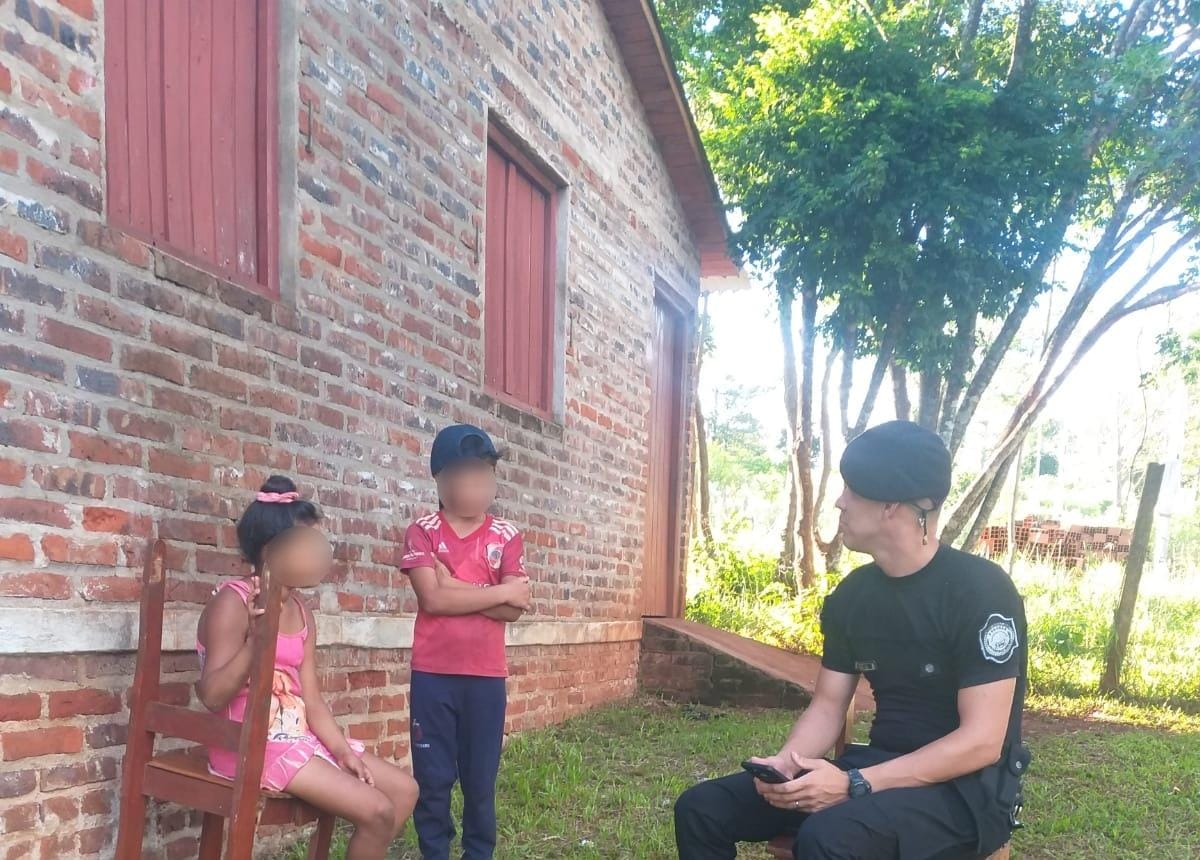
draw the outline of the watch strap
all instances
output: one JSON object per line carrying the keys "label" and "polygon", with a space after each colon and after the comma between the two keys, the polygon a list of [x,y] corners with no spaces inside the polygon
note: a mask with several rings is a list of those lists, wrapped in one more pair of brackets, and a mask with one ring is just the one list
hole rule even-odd
{"label": "watch strap", "polygon": [[871,793],[872,789],[870,784],[857,768],[852,768],[847,771],[849,779],[849,797],[854,798],[865,796]]}

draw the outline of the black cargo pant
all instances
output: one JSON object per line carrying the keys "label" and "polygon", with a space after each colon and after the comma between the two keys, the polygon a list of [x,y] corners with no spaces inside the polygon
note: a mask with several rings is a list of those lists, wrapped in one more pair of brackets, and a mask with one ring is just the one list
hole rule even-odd
{"label": "black cargo pant", "polygon": [[[965,860],[976,857],[977,831],[971,812],[955,788],[950,784],[891,790],[851,800],[810,815],[778,809],[767,804],[756,791],[750,774],[740,773],[694,785],[679,798],[674,809],[676,841],[680,860],[733,860],[738,842],[764,842],[786,833],[795,833],[793,853],[796,860]],[[834,763],[843,768],[871,766],[892,756],[866,747],[852,747]]]}

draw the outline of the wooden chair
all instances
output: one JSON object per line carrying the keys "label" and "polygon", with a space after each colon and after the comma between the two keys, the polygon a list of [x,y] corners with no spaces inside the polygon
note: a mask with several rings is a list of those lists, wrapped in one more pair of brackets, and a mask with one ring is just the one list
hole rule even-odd
{"label": "wooden chair", "polygon": [[[289,795],[263,790],[261,784],[274,669],[275,648],[282,602],[282,584],[264,571],[261,578],[267,612],[253,623],[254,655],[249,681],[250,692],[245,721],[240,724],[211,713],[168,704],[160,699],[160,664],[166,583],[163,541],[152,541],[143,571],[138,654],[130,704],[130,722],[121,789],[116,860],[141,860],[148,797],[203,811],[199,860],[220,860],[224,841],[224,860],[250,860],[258,824],[304,824],[315,821],[319,824],[309,847],[308,860],[327,860],[336,819]],[[209,772],[204,748],[155,754],[154,746],[157,735],[239,751],[237,776],[231,781]],[[231,822],[224,834],[226,817]]]}
{"label": "wooden chair", "polygon": [[[782,860],[793,860],[793,854],[792,850],[794,834],[783,834],[768,842],[768,850],[772,857]],[[855,714],[855,705],[853,697],[847,711],[842,733],[835,746],[835,755],[839,756],[843,754],[847,746],[853,741]],[[1010,845],[1005,845],[989,856],[984,860],[1007,860],[1010,856]]]}

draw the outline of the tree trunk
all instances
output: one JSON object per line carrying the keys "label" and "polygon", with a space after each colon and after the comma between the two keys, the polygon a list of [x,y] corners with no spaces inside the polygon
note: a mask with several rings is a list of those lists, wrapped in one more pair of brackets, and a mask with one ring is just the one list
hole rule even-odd
{"label": "tree trunk", "polygon": [[959,548],[970,553],[977,547],[983,531],[986,527],[998,502],[1014,458],[1010,458],[1001,465],[981,504],[973,524]]}
{"label": "tree trunk", "polygon": [[1123,523],[1126,517],[1126,503],[1127,493],[1124,482],[1125,472],[1123,467],[1124,457],[1123,437],[1121,431],[1121,417],[1118,411],[1115,422],[1116,457],[1114,461],[1115,487],[1115,501],[1118,514],[1118,520]]}
{"label": "tree trunk", "polygon": [[828,399],[832,373],[839,350],[836,345],[830,350],[825,363],[820,392],[820,432],[822,465],[815,505],[817,512],[822,511],[825,504],[829,481],[832,471],[832,425]]}
{"label": "tree trunk", "polygon": [[795,466],[795,451],[797,440],[798,402],[797,373],[792,318],[794,296],[790,288],[780,288],[778,293],[780,330],[783,346],[783,389],[789,436],[788,452],[789,500],[787,517],[784,528],[783,544],[778,567],[779,579],[794,587],[796,564],[796,540],[799,509],[799,478]]}
{"label": "tree trunk", "polygon": [[799,510],[799,483],[795,473],[794,458],[789,447],[788,466],[788,505],[783,534],[783,544],[777,568],[777,579],[791,589],[795,588],[797,518]]}
{"label": "tree trunk", "polygon": [[715,544],[711,524],[711,505],[709,479],[709,471],[710,467],[704,414],[699,398],[696,398],[694,411],[698,472],[696,478],[699,509],[699,528],[706,550],[710,558],[715,555]]}
{"label": "tree trunk", "polygon": [[[957,454],[978,406],[1042,287],[1046,272],[1063,248],[1067,232],[1074,219],[1083,188],[1082,182],[1075,187],[1065,187],[1062,191],[1043,250],[1031,266],[1026,282],[996,339],[992,341],[974,374],[960,404],[948,403],[944,407],[953,411],[952,430],[948,443],[952,456]],[[1132,0],[1126,9],[1117,38],[1109,53],[1110,59],[1119,59],[1141,37],[1157,4],[1152,0]],[[1086,134],[1086,143],[1079,159],[1079,177],[1086,177],[1096,154],[1119,125],[1122,117],[1121,112],[1103,112]],[[964,43],[973,42],[983,2],[970,0],[965,19],[963,37]],[[960,50],[964,78],[973,75],[973,54]]]}
{"label": "tree trunk", "polygon": [[[1183,234],[1161,255],[1150,263],[1146,270],[1086,333],[1063,368],[1051,382],[1057,363],[1073,333],[1100,289],[1117,271],[1107,265],[1114,253],[1121,230],[1110,222],[1090,255],[1086,269],[1042,352],[1042,364],[1034,381],[1016,407],[1003,434],[1000,447],[993,452],[988,468],[972,482],[945,526],[944,533],[956,539],[984,497],[992,476],[988,471],[998,468],[1000,462],[1007,458],[1026,435],[1047,401],[1070,374],[1079,361],[1116,322],[1140,310],[1165,304],[1183,295],[1200,290],[1200,282],[1189,279],[1136,298],[1142,289],[1176,253],[1188,244],[1200,231],[1193,230]],[[1123,220],[1129,210],[1131,193],[1129,188],[1115,206],[1114,220]],[[956,422],[955,434],[959,434],[965,425]]]}
{"label": "tree trunk", "polygon": [[940,374],[930,371],[921,371],[919,378],[919,398],[917,423],[926,428],[936,432],[938,428],[942,391]]}
{"label": "tree trunk", "polygon": [[843,342],[841,346],[842,360],[842,369],[839,388],[840,425],[843,439],[848,440],[853,436],[850,412],[850,399],[852,387],[854,363],[857,346],[857,329],[851,324],[843,333]]}
{"label": "tree trunk", "polygon": [[858,417],[852,426],[846,440],[861,434],[866,429],[874,410],[893,350],[893,345],[886,342],[875,361]]}
{"label": "tree trunk", "polygon": [[982,503],[994,477],[1004,463],[1013,457],[1016,448],[1025,437],[1051,397],[1055,394],[1081,360],[1116,322],[1138,311],[1168,303],[1181,296],[1200,290],[1200,281],[1186,281],[1154,292],[1131,304],[1116,303],[1085,335],[1061,371],[1048,386],[1040,390],[1041,382],[1048,372],[1045,368],[1014,410],[1009,426],[986,466],[967,489],[954,512],[950,516],[943,531],[944,541],[954,542],[962,532],[969,520]]}
{"label": "tree trunk", "polygon": [[[815,507],[818,518],[825,508],[829,481],[832,471],[832,442],[833,438],[831,417],[828,398],[833,368],[836,362],[838,349],[835,345],[827,358],[821,386],[821,442],[822,466]],[[836,531],[830,540],[822,540],[818,529],[815,535],[817,546],[824,557],[826,571],[839,567],[843,546],[840,531]]]}
{"label": "tree trunk", "polygon": [[1185,447],[1190,397],[1188,386],[1179,384],[1171,396],[1172,406],[1166,419],[1168,424],[1165,469],[1155,532],[1155,544],[1151,560],[1154,571],[1168,572],[1170,537],[1172,521],[1178,510],[1177,499],[1180,489],[1181,472]]}
{"label": "tree trunk", "polygon": [[908,387],[907,371],[903,366],[893,360],[891,367],[896,415],[899,420],[911,420],[911,401],[909,396]]}
{"label": "tree trunk", "polygon": [[[1042,354],[1042,364],[1034,381],[1015,408],[1003,435],[1005,450],[993,452],[993,467],[1010,456],[1015,447],[1025,435],[1050,394],[1062,383],[1078,361],[1115,322],[1136,310],[1159,304],[1196,289],[1199,285],[1189,282],[1161,289],[1134,302],[1135,296],[1146,282],[1181,246],[1177,242],[1161,257],[1149,266],[1146,273],[1117,301],[1083,338],[1075,353],[1054,382],[1050,383],[1058,361],[1086,311],[1098,292],[1114,273],[1108,266],[1116,248],[1121,229],[1132,205],[1137,186],[1125,188],[1120,200],[1115,203],[1113,214],[1089,256],[1087,265],[1062,315],[1053,330]],[[972,484],[945,528],[947,533],[959,535],[983,498],[992,476],[980,475]],[[963,426],[957,422],[953,433],[960,434]]]}
{"label": "tree trunk", "polygon": [[1013,48],[1010,58],[1010,63],[1007,73],[1006,88],[1018,82],[1023,72],[1026,58],[1030,46],[1037,4],[1036,0],[1022,0],[1018,16]]}
{"label": "tree trunk", "polygon": [[1016,555],[1016,521],[1019,499],[1019,494],[1021,474],[1020,464],[1022,455],[1023,445],[1017,447],[1015,460],[1018,464],[1018,468],[1015,473],[1008,520],[1007,534],[1008,538],[1007,570],[1011,579],[1014,571]]}
{"label": "tree trunk", "polygon": [[1142,574],[1148,551],[1153,525],[1154,510],[1156,506],[1164,472],[1164,465],[1152,462],[1147,469],[1128,558],[1126,564],[1120,599],[1114,615],[1114,622],[1108,645],[1105,672],[1100,683],[1100,693],[1114,695],[1120,691],[1120,675],[1124,662]]}
{"label": "tree trunk", "polygon": [[803,467],[798,456],[797,463],[800,479],[800,513],[798,517],[799,532],[797,550],[799,551],[797,589],[811,588],[815,580],[815,527],[813,505],[815,496],[811,469]]}
{"label": "tree trunk", "polygon": [[797,550],[800,555],[798,588],[810,588],[815,580],[815,541],[816,521],[815,498],[812,470],[813,436],[813,404],[815,348],[817,334],[816,323],[818,300],[816,285],[804,284],[801,289],[802,310],[802,347],[800,411],[795,460],[797,474],[800,480],[800,509],[798,519],[799,534],[797,540]]}
{"label": "tree trunk", "polygon": [[954,409],[966,385],[967,378],[974,356],[977,319],[977,307],[956,307],[956,329],[951,356],[951,366],[945,376],[945,387],[941,400],[938,433],[947,443],[953,434]]}
{"label": "tree trunk", "polygon": [[960,40],[960,73],[963,79],[973,78],[975,70],[975,48],[974,43],[980,23],[983,4],[983,0],[969,0],[966,12],[962,25]]}
{"label": "tree trunk", "polygon": [[834,571],[840,568],[845,548],[842,535],[839,529],[830,541],[822,543],[820,547],[824,559],[825,571]]}
{"label": "tree trunk", "polygon": [[946,403],[947,410],[952,413],[947,423],[951,429],[950,438],[946,440],[952,456],[956,456],[979,404],[982,399],[1041,290],[1041,282],[1045,269],[1040,272],[1030,272],[1030,278],[1019,293],[1013,308],[1006,317],[999,333],[989,346],[975,371],[959,404]]}
{"label": "tree trunk", "polygon": [[1065,195],[1056,210],[1050,240],[1031,266],[1023,286],[997,335],[990,343],[959,403],[947,403],[945,408],[952,412],[951,433],[947,443],[953,457],[957,453],[984,394],[988,388],[1025,320],[1043,289],[1045,277],[1062,246],[1076,209],[1079,193],[1074,191]]}
{"label": "tree trunk", "polygon": [[706,425],[702,403],[699,394],[701,372],[707,349],[709,320],[707,310],[707,296],[705,296],[700,316],[699,346],[697,353],[692,396],[697,469],[694,475],[698,505],[698,524],[705,550],[711,559],[715,553],[715,543],[711,526],[710,467]]}

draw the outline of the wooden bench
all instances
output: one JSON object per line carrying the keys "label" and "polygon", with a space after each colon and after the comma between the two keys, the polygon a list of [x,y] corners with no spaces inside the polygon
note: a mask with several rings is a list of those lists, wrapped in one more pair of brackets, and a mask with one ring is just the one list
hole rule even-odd
{"label": "wooden bench", "polygon": [[[768,843],[768,851],[772,856],[781,860],[793,860],[793,849],[794,834],[785,833],[775,838]],[[842,734],[835,746],[835,755],[840,756],[853,739],[855,716],[855,701],[853,697],[848,708]],[[1009,860],[1010,854],[1010,845],[1005,845],[989,856],[984,860]]]}
{"label": "wooden bench", "polygon": [[[203,812],[199,860],[220,860],[224,843],[224,860],[250,860],[259,824],[305,824],[315,821],[319,824],[308,851],[309,860],[327,860],[336,819],[289,795],[261,789],[276,644],[282,600],[281,583],[264,570],[261,580],[267,612],[254,623],[254,655],[249,679],[250,695],[244,723],[235,723],[216,714],[168,704],[160,697],[160,666],[166,582],[163,541],[158,540],[149,549],[143,574],[138,653],[130,704],[130,724],[121,785],[118,836],[115,856],[124,860],[141,859],[148,798],[171,802]],[[210,773],[205,749],[154,753],[156,735],[240,751],[236,779],[228,780]],[[224,823],[230,819],[227,836]]]}

